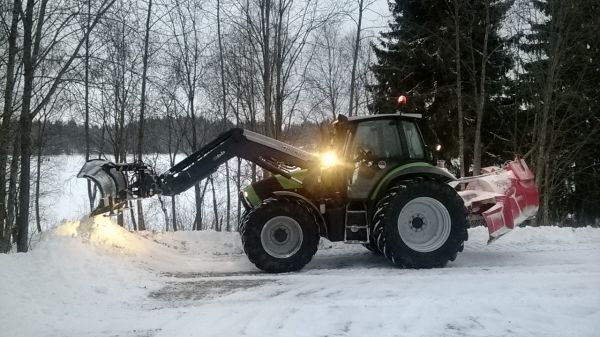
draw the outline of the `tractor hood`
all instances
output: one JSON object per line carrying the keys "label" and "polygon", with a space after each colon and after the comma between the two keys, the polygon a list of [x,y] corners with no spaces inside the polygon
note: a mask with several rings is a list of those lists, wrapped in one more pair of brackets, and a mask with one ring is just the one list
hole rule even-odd
{"label": "tractor hood", "polygon": [[272,192],[277,191],[291,191],[303,194],[305,189],[302,183],[309,173],[305,168],[304,170],[299,170],[293,171],[289,174],[296,180],[289,179],[280,175],[275,175],[253,183],[245,188],[242,192],[243,193],[242,198],[246,207],[254,207],[260,204],[264,200],[272,196]]}

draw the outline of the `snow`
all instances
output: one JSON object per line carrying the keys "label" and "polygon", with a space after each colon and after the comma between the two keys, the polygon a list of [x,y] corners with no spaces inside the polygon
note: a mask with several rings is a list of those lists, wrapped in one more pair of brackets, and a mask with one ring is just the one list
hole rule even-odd
{"label": "snow", "polygon": [[485,228],[469,229],[470,239],[456,261],[442,269],[408,270],[395,268],[384,258],[372,254],[361,246],[323,241],[315,259],[300,272],[283,274],[265,274],[256,269],[245,257],[238,233],[196,232],[154,232],[132,233],[114,224],[109,217],[99,217],[66,222],[42,236],[29,253],[0,255],[0,324],[4,336],[334,336],[596,336],[600,325],[600,229],[587,227],[575,229],[554,227],[518,228],[490,245],[486,245],[487,233]]}

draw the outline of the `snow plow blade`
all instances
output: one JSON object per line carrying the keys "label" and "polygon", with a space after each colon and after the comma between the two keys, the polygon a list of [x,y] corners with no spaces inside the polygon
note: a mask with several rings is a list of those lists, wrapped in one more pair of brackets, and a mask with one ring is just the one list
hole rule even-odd
{"label": "snow plow blade", "polygon": [[501,168],[497,167],[487,167],[482,169],[483,175],[458,179],[458,184],[465,187],[457,193],[462,197],[469,212],[469,219],[472,225],[484,223],[488,229],[490,237],[490,242],[511,231],[514,227],[535,216],[539,206],[539,196],[534,175],[523,159],[517,158]]}
{"label": "snow plow blade", "polygon": [[84,164],[77,176],[79,178],[85,178],[92,182],[97,188],[100,193],[100,199],[98,207],[90,215],[96,215],[116,210],[123,207],[128,198],[128,182],[126,174],[121,170],[119,165],[102,159],[93,159]]}

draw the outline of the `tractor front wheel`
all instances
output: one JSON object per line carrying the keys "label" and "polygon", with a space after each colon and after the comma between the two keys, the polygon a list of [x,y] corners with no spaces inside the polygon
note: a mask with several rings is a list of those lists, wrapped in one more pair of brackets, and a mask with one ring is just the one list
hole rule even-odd
{"label": "tractor front wheel", "polygon": [[312,258],[317,250],[319,239],[318,225],[309,210],[300,203],[284,199],[267,199],[259,206],[249,211],[240,227],[240,232],[244,250],[250,261],[265,272],[277,273],[301,270]]}
{"label": "tractor front wheel", "polygon": [[448,185],[433,181],[410,181],[399,183],[390,189],[378,204],[378,209],[373,220],[373,236],[380,251],[396,265],[409,268],[423,268],[442,267],[455,259],[458,252],[462,251],[466,235],[466,210],[460,196]]}

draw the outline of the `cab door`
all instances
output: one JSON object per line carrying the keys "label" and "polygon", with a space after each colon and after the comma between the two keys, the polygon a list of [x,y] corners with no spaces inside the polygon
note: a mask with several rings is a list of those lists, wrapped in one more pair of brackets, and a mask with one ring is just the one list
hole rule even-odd
{"label": "cab door", "polygon": [[392,120],[372,120],[359,123],[352,134],[350,144],[346,146],[345,156],[347,161],[353,165],[349,180],[347,195],[350,200],[366,200],[371,191],[380,180],[384,176],[392,169],[404,161],[407,156],[406,146],[401,140],[402,133],[400,121]]}

